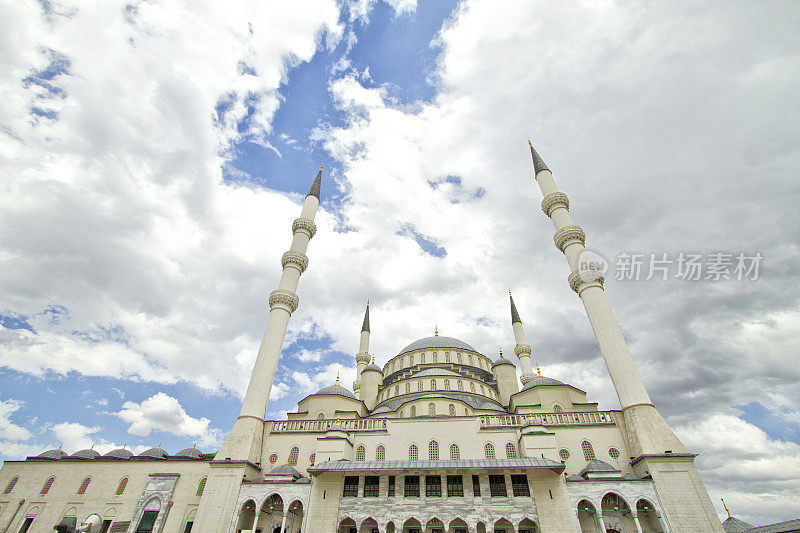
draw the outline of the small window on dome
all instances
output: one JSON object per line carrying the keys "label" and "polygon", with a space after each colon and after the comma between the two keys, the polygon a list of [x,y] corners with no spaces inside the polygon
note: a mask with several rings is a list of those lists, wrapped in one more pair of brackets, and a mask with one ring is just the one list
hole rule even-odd
{"label": "small window on dome", "polygon": [[408,382],[406,382],[405,387],[405,392],[406,394],[410,393],[410,383]]}
{"label": "small window on dome", "polygon": [[412,366],[414,365],[414,356],[412,353],[409,357],[409,365]]}
{"label": "small window on dome", "polygon": [[559,413],[563,412],[561,406],[556,404],[555,406],[554,404],[553,410],[555,413]]}
{"label": "small window on dome", "polygon": [[457,361],[458,363],[462,363],[462,355],[459,351],[457,354]]}
{"label": "small window on dome", "polygon": [[90,483],[91,479],[90,477],[86,477],[81,483],[77,491],[77,495],[81,495],[85,494],[86,490],[87,490]]}
{"label": "small window on dome", "polygon": [[396,385],[395,388],[395,396],[398,396],[400,392],[399,391],[399,385]]}
{"label": "small window on dome", "polygon": [[566,449],[562,449],[560,450],[559,451],[559,455],[562,461],[566,461],[570,458],[570,454],[568,450]]}
{"label": "small window on dome", "polygon": [[485,395],[485,389],[483,385],[480,385],[480,393],[483,395]]}
{"label": "small window on dome", "polygon": [[463,385],[463,381],[459,380],[457,382],[457,387],[459,391],[463,391],[464,389]]}
{"label": "small window on dome", "polygon": [[449,404],[449,415],[451,416],[455,416],[456,412],[454,404]]}
{"label": "small window on dome", "polygon": [[620,456],[620,452],[617,448],[613,447],[611,447],[608,452],[610,457],[614,459],[616,459]]}
{"label": "small window on dome", "polygon": [[315,453],[312,453],[309,457],[309,462],[312,467],[315,463]]}
{"label": "small window on dome", "polygon": [[276,463],[278,458],[277,454],[274,454],[274,453],[270,455],[268,459],[271,464],[272,464]]}
{"label": "small window on dome", "polygon": [[317,415],[317,419],[319,420],[323,420],[325,418],[325,414],[322,412],[321,412]]}
{"label": "small window on dome", "polygon": [[207,478],[205,477],[200,480],[196,493],[196,496],[202,496],[207,482]]}
{"label": "small window on dome", "polygon": [[473,365],[473,356],[470,354],[468,354],[468,361],[470,365]]}
{"label": "small window on dome", "polygon": [[446,379],[445,381],[444,379],[444,387],[445,391],[450,391],[450,381]]}
{"label": "small window on dome", "polygon": [[8,483],[6,487],[3,492],[3,494],[10,494],[19,480],[19,476],[14,476]]}
{"label": "small window on dome", "polygon": [[422,352],[420,355],[420,362],[421,364],[425,364],[426,360],[426,356],[425,352]]}
{"label": "small window on dome", "polygon": [[418,380],[417,383],[417,387],[418,391],[422,391],[423,389],[423,382],[422,380]]}
{"label": "small window on dome", "polygon": [[470,391],[473,393],[475,393],[475,384],[472,382],[470,382]]}
{"label": "small window on dome", "polygon": [[431,380],[430,383],[430,390],[432,391],[436,391],[437,389],[437,387],[436,380]]}
{"label": "small window on dome", "polygon": [[416,417],[416,406],[411,406],[410,413],[411,418]]}
{"label": "small window on dome", "polygon": [[445,362],[451,362],[450,352],[445,352]]}
{"label": "small window on dome", "polygon": [[438,354],[437,352],[433,352],[433,363],[437,363],[438,361]]}

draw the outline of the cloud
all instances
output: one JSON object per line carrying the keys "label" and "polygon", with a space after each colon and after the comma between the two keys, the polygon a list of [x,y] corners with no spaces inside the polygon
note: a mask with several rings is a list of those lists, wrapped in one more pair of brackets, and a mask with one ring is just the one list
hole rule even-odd
{"label": "cloud", "polygon": [[24,402],[16,400],[0,400],[0,440],[17,441],[23,441],[32,438],[32,433],[25,428],[12,422],[10,418],[16,412],[24,405]]}
{"label": "cloud", "polygon": [[210,421],[206,418],[194,418],[188,415],[178,400],[160,391],[140,403],[126,402],[122,405],[122,410],[113,414],[128,424],[128,433],[142,437],[147,437],[154,431],[163,431],[179,436],[197,438],[199,445],[218,446],[224,438],[219,429],[210,427]]}

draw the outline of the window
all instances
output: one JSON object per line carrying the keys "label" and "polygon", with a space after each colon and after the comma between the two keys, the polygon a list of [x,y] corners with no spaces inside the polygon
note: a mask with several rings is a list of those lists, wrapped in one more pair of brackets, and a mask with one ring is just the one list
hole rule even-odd
{"label": "window", "polygon": [[473,495],[477,497],[481,497],[480,479],[478,475],[472,475]]}
{"label": "window", "polygon": [[19,533],[27,533],[34,519],[34,517],[26,517],[19,531]]}
{"label": "window", "polygon": [[472,382],[470,382],[470,391],[473,393],[475,393],[475,384]]}
{"label": "window", "polygon": [[444,385],[445,391],[450,391],[450,381],[446,379],[444,382]]}
{"label": "window", "polygon": [[76,494],[81,495],[85,494],[86,491],[90,483],[91,479],[90,477],[86,477],[81,483],[78,489]]}
{"label": "window", "polygon": [[512,492],[515,497],[530,496],[530,492],[527,477],[525,474],[517,475],[511,475],[512,488]]}
{"label": "window", "polygon": [[122,495],[124,492],[128,482],[128,477],[123,477],[119,482],[118,486],[115,492],[116,495]]}
{"label": "window", "polygon": [[411,418],[416,417],[416,406],[411,406],[410,411],[410,416],[413,417]]}
{"label": "window", "polygon": [[404,418],[404,411],[401,409],[399,412],[399,418]]}
{"label": "window", "polygon": [[417,461],[418,459],[418,449],[417,445],[413,444],[409,447],[409,461]]}
{"label": "window", "polygon": [[460,459],[460,450],[457,444],[453,443],[450,447],[450,459],[452,460],[456,460]]}
{"label": "window", "polygon": [[274,453],[270,455],[268,460],[269,460],[270,463],[273,464],[276,462],[277,462],[278,457],[276,453],[275,455]]}
{"label": "window", "polygon": [[581,443],[581,447],[586,461],[590,461],[596,458],[591,444],[585,440]]}
{"label": "window", "polygon": [[474,364],[473,360],[473,356],[470,354],[468,354],[468,360],[470,365],[472,365]]}
{"label": "window", "polygon": [[620,456],[620,451],[617,449],[613,447],[611,448],[610,448],[608,453],[611,458],[616,459]]}
{"label": "window", "polygon": [[447,496],[450,497],[456,496],[463,497],[463,485],[462,476],[458,475],[447,475]]}
{"label": "window", "polygon": [[312,453],[309,457],[309,463],[312,467],[315,463],[315,453]]}
{"label": "window", "polygon": [[456,412],[454,404],[449,404],[449,415],[451,416],[455,416]]}
{"label": "window", "polygon": [[433,440],[429,442],[429,460],[439,460],[439,446],[437,441]]}
{"label": "window", "polygon": [[[183,533],[191,533],[191,532],[193,525],[193,521],[187,521]],[[108,525],[110,528],[111,522],[109,519],[108,521],[104,521],[104,529],[100,531],[102,532],[100,533],[105,533],[108,529],[109,528],[105,527],[105,522],[108,522]]]}
{"label": "window", "polygon": [[459,380],[457,382],[457,387],[459,391],[463,391],[464,389],[463,385],[463,381]]}
{"label": "window", "polygon": [[560,405],[554,405],[553,410],[556,413],[560,413],[563,411]]}
{"label": "window", "polygon": [[559,451],[559,455],[562,461],[564,461],[568,460],[570,456],[570,452],[566,449],[562,449],[560,450]]}
{"label": "window", "polygon": [[420,355],[420,362],[421,364],[425,364],[426,360],[426,356],[425,352],[422,352]]}
{"label": "window", "polygon": [[489,475],[490,495],[493,497],[503,497],[507,496],[507,493],[504,475]]}
{"label": "window", "polygon": [[398,396],[400,394],[399,389],[399,385],[396,385],[395,388],[395,396]]}
{"label": "window", "polygon": [[480,391],[482,395],[485,395],[485,390],[483,385],[480,385]]}
{"label": "window", "polygon": [[359,476],[345,476],[344,480],[343,497],[358,497]]}
{"label": "window", "polygon": [[458,363],[462,363],[462,355],[459,351],[457,354],[457,359]]}
{"label": "window", "polygon": [[423,381],[418,379],[417,384],[418,391],[422,391],[423,389]]}
{"label": "window", "polygon": [[299,448],[295,445],[291,450],[289,456],[287,464],[293,466],[297,465],[299,453]]}
{"label": "window", "polygon": [[409,365],[412,366],[414,365],[414,356],[412,353],[409,357]]}
{"label": "window", "polygon": [[404,361],[404,357],[401,357],[399,361],[399,365],[402,369],[405,366]]}
{"label": "window", "polygon": [[365,497],[378,497],[379,493],[379,476],[365,476],[365,479],[363,495]]}
{"label": "window", "polygon": [[388,476],[388,485],[387,496],[390,497],[394,497],[395,495],[395,476]]}
{"label": "window", "polygon": [[376,461],[385,461],[385,448],[383,445],[379,445],[376,450]]}
{"label": "window", "polygon": [[451,352],[445,352],[445,361],[449,363],[450,361],[451,363],[450,353]]}
{"label": "window", "polygon": [[355,459],[357,461],[365,461],[365,446],[363,445],[359,445],[356,450],[356,454]]}
{"label": "window", "polygon": [[487,459],[495,459],[495,451],[494,447],[491,443],[487,443],[484,447],[485,457]]}
{"label": "window", "polygon": [[55,479],[54,477],[51,477],[47,479],[47,480],[44,484],[40,492],[40,495],[44,495],[48,493]]}
{"label": "window", "polygon": [[516,446],[512,443],[510,442],[506,444],[505,448],[506,454],[506,458],[511,459],[517,458],[517,451]]}
{"label": "window", "polygon": [[137,533],[149,533],[153,531],[154,525],[159,512],[155,510],[149,510],[144,512],[138,526],[135,531]]}
{"label": "window", "polygon": [[419,476],[404,476],[404,497],[419,497],[420,495]]}
{"label": "window", "polygon": [[200,480],[196,493],[196,496],[202,496],[207,482],[207,478],[205,477]]}
{"label": "window", "polygon": [[425,476],[426,484],[426,497],[442,497],[442,492],[441,475],[435,475],[433,476]]}
{"label": "window", "polygon": [[431,416],[435,416],[436,414],[436,408],[434,403],[430,403],[428,407],[428,415]]}
{"label": "window", "polygon": [[322,412],[321,412],[317,415],[317,419],[319,420],[323,420],[325,417],[324,413]]}
{"label": "window", "polygon": [[437,389],[436,379],[430,381],[430,390],[432,391],[436,391]]}
{"label": "window", "polygon": [[410,384],[411,383],[407,382],[405,384],[405,392],[406,394],[410,393]]}
{"label": "window", "polygon": [[3,494],[10,494],[19,480],[19,476],[14,476],[8,483],[6,487],[3,492]]}
{"label": "window", "polygon": [[437,352],[433,352],[433,362],[436,363],[438,362],[438,354]]}

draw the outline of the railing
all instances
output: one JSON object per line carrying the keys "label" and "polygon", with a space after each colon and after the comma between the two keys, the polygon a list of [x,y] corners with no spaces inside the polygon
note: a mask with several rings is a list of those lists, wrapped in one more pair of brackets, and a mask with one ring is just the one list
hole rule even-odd
{"label": "railing", "polygon": [[614,421],[611,412],[593,412],[565,413],[540,413],[529,415],[486,415],[480,417],[480,422],[481,428],[486,428],[516,426],[524,426],[531,418],[534,423],[549,426],[582,425],[614,425]]}
{"label": "railing", "polygon": [[383,418],[368,419],[344,419],[340,420],[332,419],[303,420],[289,421],[272,421],[272,432],[318,432],[327,431],[338,424],[343,430],[350,431],[385,431],[387,427],[387,419]]}

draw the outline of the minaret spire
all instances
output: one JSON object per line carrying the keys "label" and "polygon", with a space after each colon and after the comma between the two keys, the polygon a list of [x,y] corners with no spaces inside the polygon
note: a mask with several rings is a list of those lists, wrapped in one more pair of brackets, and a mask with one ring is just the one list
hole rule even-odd
{"label": "minaret spire", "polygon": [[520,361],[520,365],[521,373],[520,380],[523,386],[534,379],[533,369],[531,359],[532,350],[526,339],[521,319],[515,305],[511,291],[509,292],[511,310],[512,326],[516,342],[515,349],[515,353],[518,357]]}
{"label": "minaret spire", "polygon": [[357,371],[356,378],[353,384],[353,389],[360,399],[364,402],[363,393],[361,390],[361,373],[370,361],[369,349],[370,331],[369,310],[370,304],[368,298],[360,334],[359,352],[356,355]]}
{"label": "minaret spire", "polygon": [[309,190],[307,196],[315,196],[319,202],[320,197],[321,183],[321,174],[323,167],[322,163],[317,175]]}

